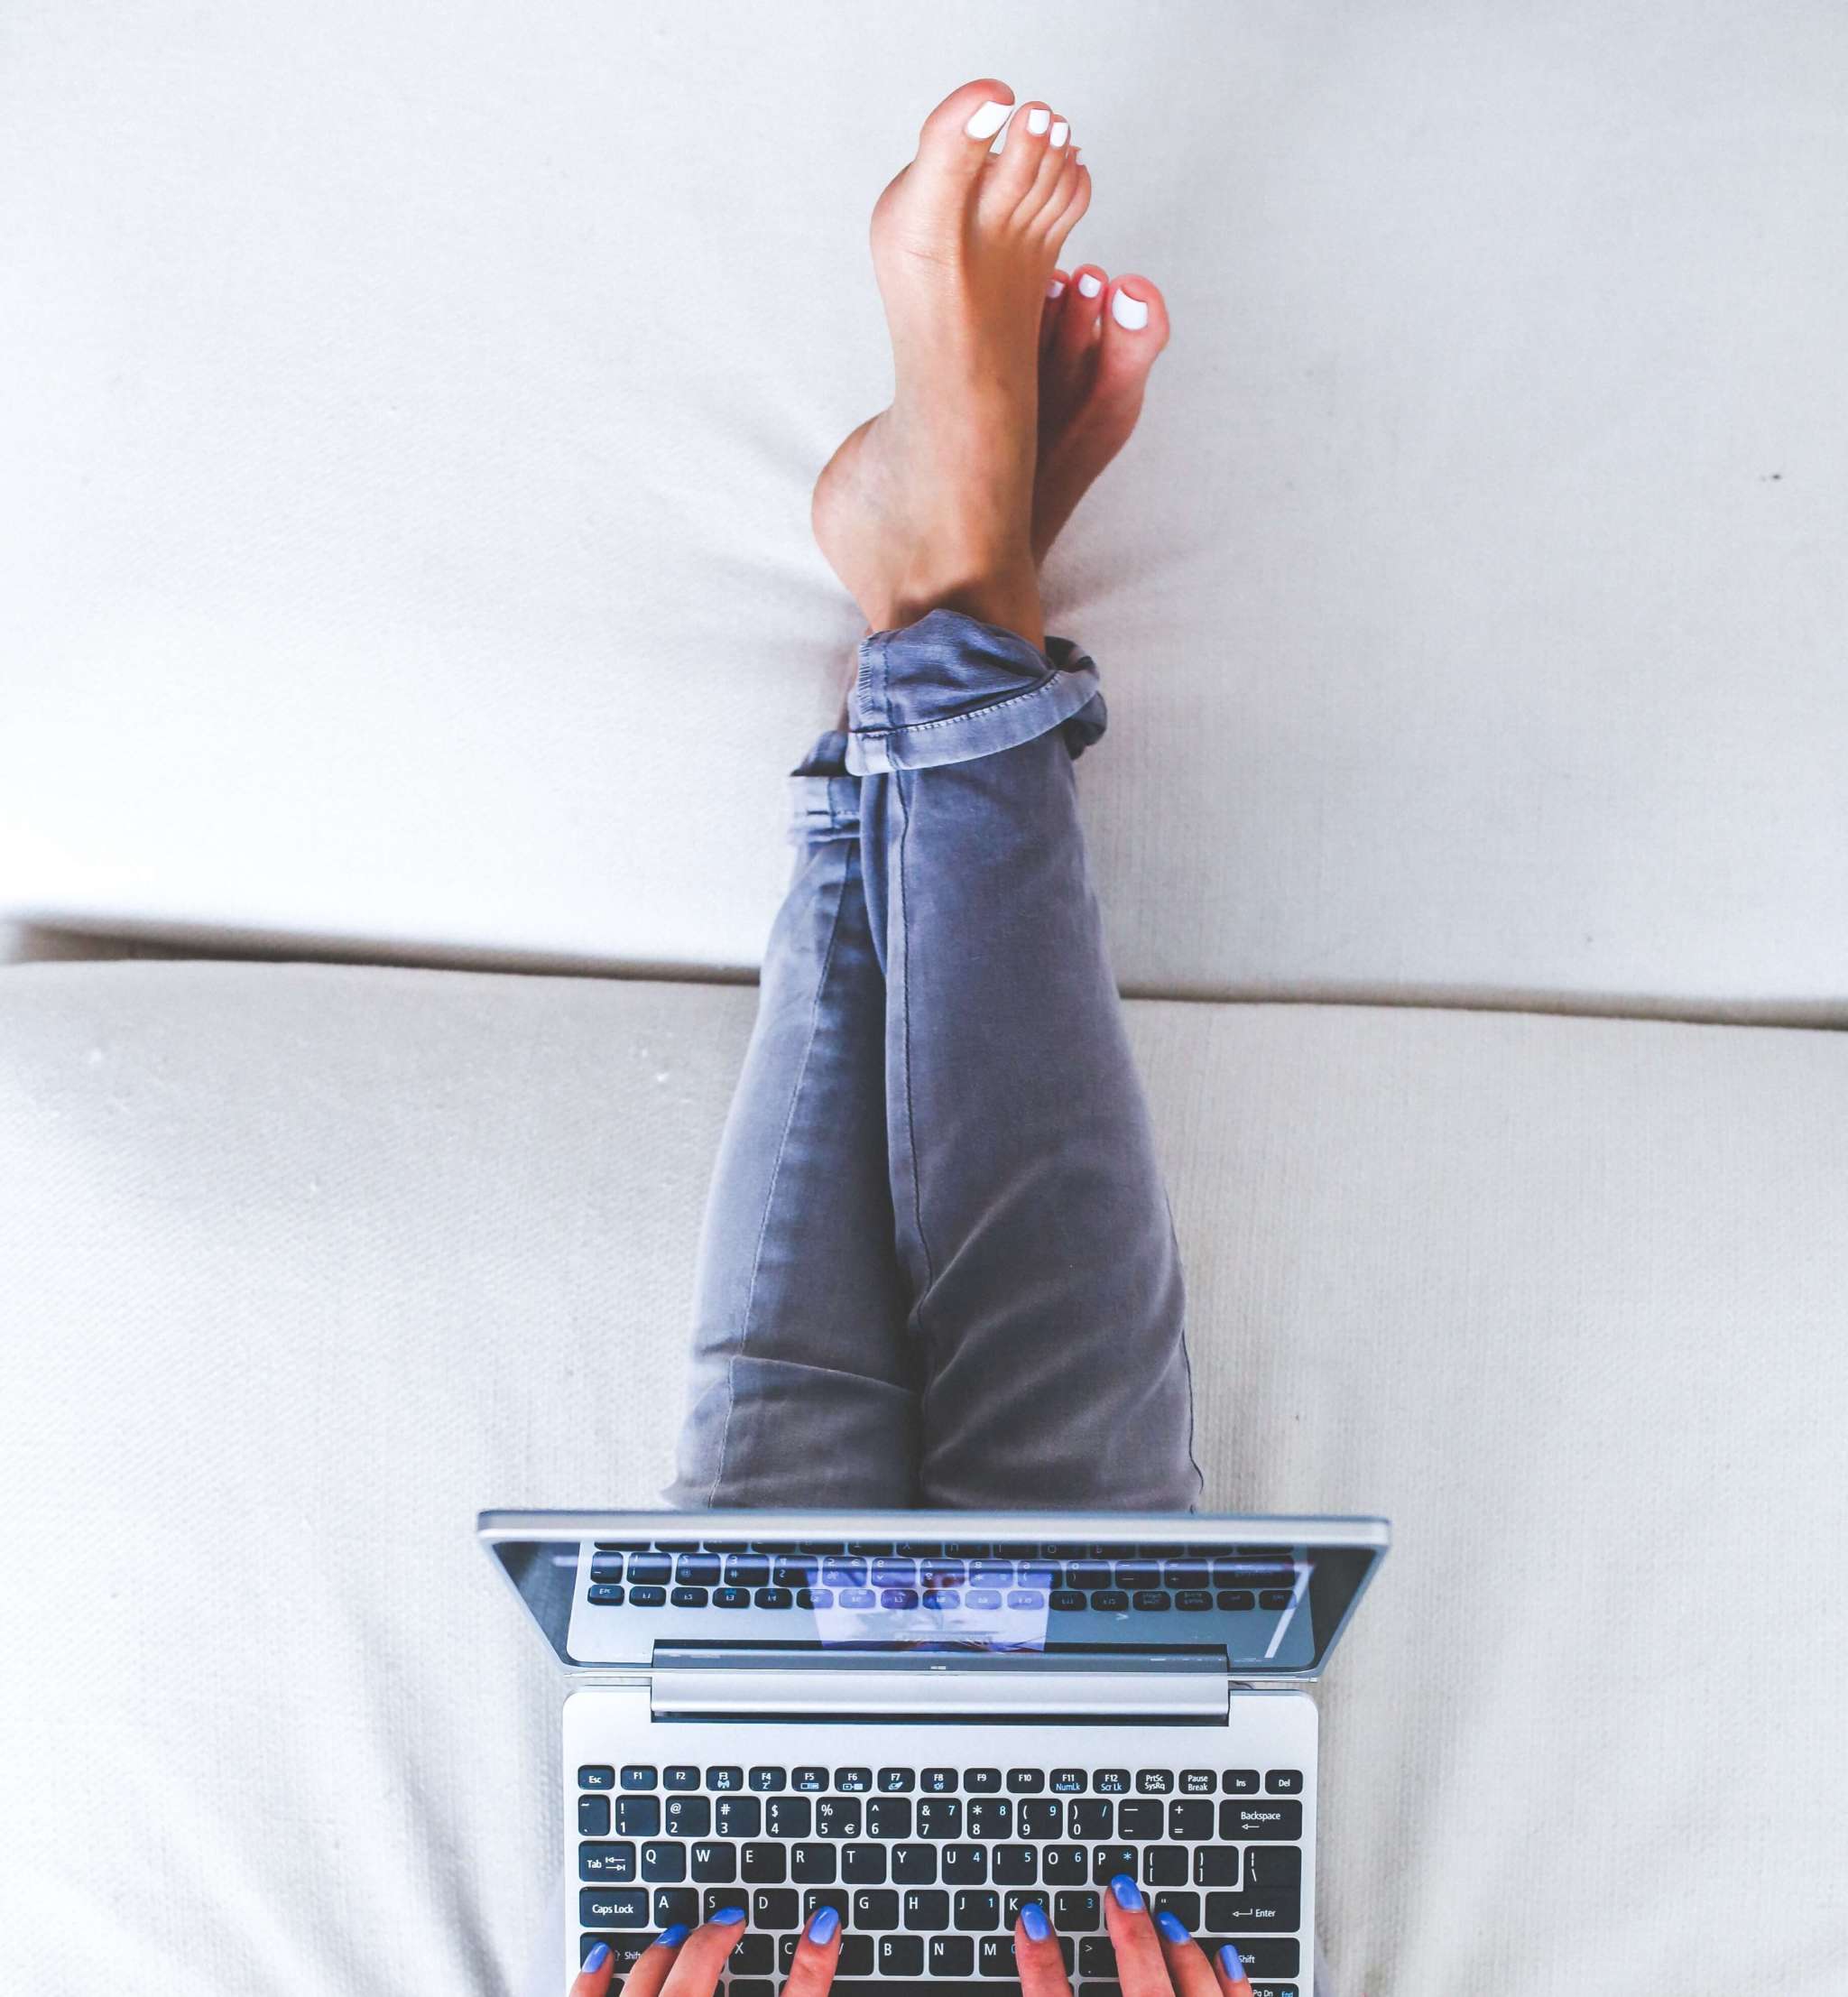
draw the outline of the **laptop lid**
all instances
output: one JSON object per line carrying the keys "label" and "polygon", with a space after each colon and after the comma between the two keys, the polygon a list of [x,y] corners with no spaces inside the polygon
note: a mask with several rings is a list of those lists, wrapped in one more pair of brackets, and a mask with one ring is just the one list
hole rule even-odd
{"label": "laptop lid", "polygon": [[477,1532],[562,1663],[577,1670],[651,1667],[660,1651],[868,1653],[953,1653],[966,1658],[1160,1652],[1192,1657],[1243,1678],[1317,1677],[1390,1543],[1384,1519],[1232,1515],[805,1510],[788,1512],[483,1512]]}

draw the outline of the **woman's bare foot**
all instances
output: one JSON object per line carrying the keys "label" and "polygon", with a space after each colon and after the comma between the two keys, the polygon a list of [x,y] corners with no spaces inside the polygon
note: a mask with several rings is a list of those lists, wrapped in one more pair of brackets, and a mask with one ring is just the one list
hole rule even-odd
{"label": "woman's bare foot", "polygon": [[1013,110],[1003,151],[991,156],[990,143],[1012,98],[1007,85],[979,79],[951,94],[925,122],[917,156],[882,194],[872,220],[873,262],[893,343],[896,386],[892,407],[855,431],[830,459],[815,489],[812,513],[817,542],[874,630],[903,625],[936,607],[955,608],[1014,632],[1038,647],[1045,642],[1033,545],[1041,312],[1060,246],[1089,201],[1089,174],[1073,160],[1068,130],[1049,106],[1030,101]]}
{"label": "woman's bare foot", "polygon": [[1160,291],[1139,274],[1111,281],[1096,264],[1079,264],[1070,274],[1056,270],[1049,286],[1040,334],[1040,437],[1031,533],[1034,560],[1040,563],[1088,487],[1126,442],[1137,421],[1150,370],[1169,339],[1169,320]]}

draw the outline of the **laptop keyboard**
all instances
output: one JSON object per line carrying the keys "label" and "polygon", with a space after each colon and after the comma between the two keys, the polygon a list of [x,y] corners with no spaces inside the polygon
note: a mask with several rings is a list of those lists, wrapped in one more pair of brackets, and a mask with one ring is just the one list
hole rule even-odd
{"label": "laptop keyboard", "polygon": [[587,1764],[577,1771],[581,1950],[606,1942],[623,1973],[661,1929],[743,1905],[751,1925],[728,1963],[729,1997],[777,1997],[804,1923],[824,1903],[840,1912],[844,1940],[834,1990],[846,1997],[921,1997],[945,1982],[1015,1978],[1012,1930],[1022,1902],[1037,1900],[1051,1920],[1078,1997],[1122,1997],[1102,1905],[1111,1878],[1125,1872],[1139,1881],[1153,1911],[1170,1911],[1209,1949],[1235,1941],[1259,1997],[1298,1997],[1303,1774],[1293,1768],[1006,1768]]}
{"label": "laptop keyboard", "polygon": [[735,1542],[705,1544],[598,1541],[593,1547],[587,1600],[600,1605],[679,1609],[948,1609],[1177,1613],[1289,1609],[1297,1576],[1293,1565],[1264,1549],[891,1542],[805,1543],[804,1548]]}

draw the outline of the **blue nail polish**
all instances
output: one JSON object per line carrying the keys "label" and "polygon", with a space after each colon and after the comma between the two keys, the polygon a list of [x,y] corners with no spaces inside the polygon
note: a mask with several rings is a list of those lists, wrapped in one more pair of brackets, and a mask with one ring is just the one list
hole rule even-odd
{"label": "blue nail polish", "polygon": [[1030,1900],[1021,1905],[1020,1918],[1028,1938],[1035,1942],[1047,1940],[1051,1933],[1050,1926],[1044,1909],[1038,1902]]}
{"label": "blue nail polish", "polygon": [[1119,1905],[1128,1910],[1140,1911],[1145,1904],[1134,1880],[1125,1873],[1114,1876],[1110,1882],[1112,1893]]}
{"label": "blue nail polish", "polygon": [[688,1929],[685,1925],[676,1924],[663,1929],[657,1938],[656,1946],[665,1947],[676,1947],[687,1939]]}
{"label": "blue nail polish", "polygon": [[1187,1929],[1178,1918],[1170,1911],[1162,1911],[1157,1915],[1157,1924],[1165,1937],[1171,1941],[1178,1943],[1186,1943],[1190,1938]]}
{"label": "blue nail polish", "polygon": [[817,1909],[810,1920],[808,1930],[808,1940],[824,1946],[833,1940],[839,1925],[839,1911],[831,1905],[825,1904]]}
{"label": "blue nail polish", "polygon": [[610,1950],[607,1945],[598,1942],[584,1958],[582,1967],[585,1972],[594,1972],[601,1968],[610,1956]]}
{"label": "blue nail polish", "polygon": [[743,1923],[746,1918],[746,1910],[741,1907],[730,1907],[716,1911],[710,1918],[713,1924],[734,1925]]}
{"label": "blue nail polish", "polygon": [[1243,1978],[1245,1973],[1243,1962],[1235,1946],[1229,1941],[1219,1949],[1220,1965],[1229,1980],[1235,1982]]}

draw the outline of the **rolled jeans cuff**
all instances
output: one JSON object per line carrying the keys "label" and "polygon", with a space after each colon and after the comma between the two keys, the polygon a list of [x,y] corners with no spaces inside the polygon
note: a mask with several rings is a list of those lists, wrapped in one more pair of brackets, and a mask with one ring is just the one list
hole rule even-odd
{"label": "rolled jeans cuff", "polygon": [[904,629],[872,633],[860,643],[858,673],[849,697],[845,769],[855,777],[965,762],[1008,749],[1058,727],[1074,759],[1103,735],[1108,718],[1095,662],[1068,640],[1049,636],[1044,653],[1014,633],[953,611],[938,609]]}

